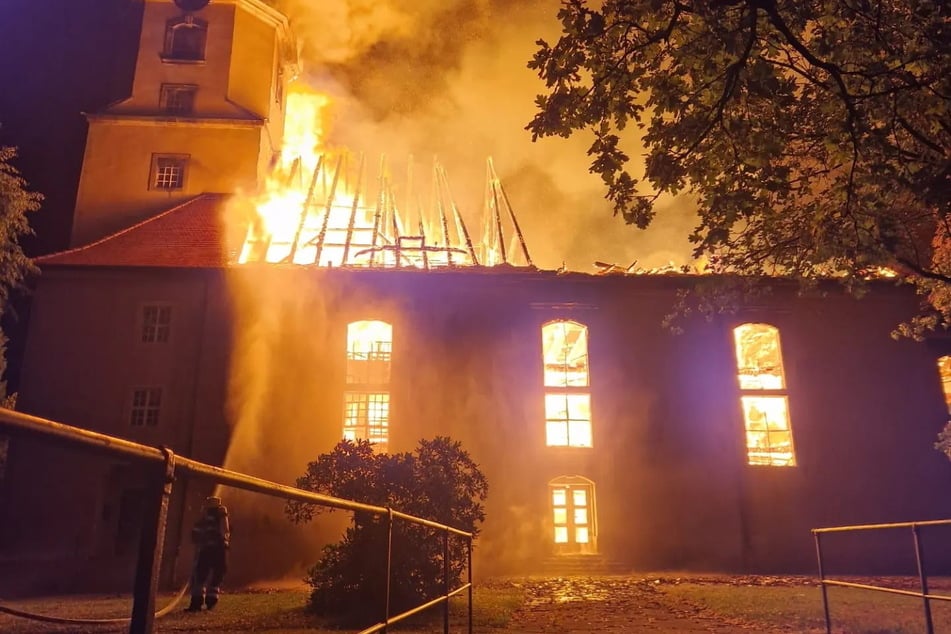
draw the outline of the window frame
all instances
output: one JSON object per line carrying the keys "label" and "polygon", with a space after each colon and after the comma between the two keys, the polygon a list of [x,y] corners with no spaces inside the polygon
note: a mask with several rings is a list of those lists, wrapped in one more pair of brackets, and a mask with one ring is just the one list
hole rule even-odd
{"label": "window frame", "polygon": [[[545,424],[545,447],[550,448],[579,449],[594,449],[594,432],[591,390],[590,343],[590,330],[587,325],[572,319],[558,318],[544,322],[540,329],[542,347],[541,348],[543,403],[543,416]],[[577,327],[584,340],[584,378],[582,383],[572,382],[567,357],[562,364],[564,373],[564,378],[549,385],[548,359],[546,355],[547,332],[550,328],[561,325]],[[569,404],[573,397],[582,397],[586,400],[587,418],[572,418],[572,408]],[[549,409],[549,404],[556,399],[564,399],[564,417],[554,417],[553,413],[560,410]],[[571,430],[580,424],[586,426],[586,432],[581,435],[587,442],[582,441],[573,443]],[[564,429],[564,434],[554,434],[550,431],[556,426]],[[553,437],[566,438],[566,442],[552,442]]]}
{"label": "window frame", "polygon": [[[165,391],[163,386],[155,385],[141,385],[130,388],[128,414],[126,418],[129,427],[137,429],[154,429],[160,427],[162,420],[162,406],[165,399]],[[137,402],[140,395],[145,400],[141,403]]]}
{"label": "window frame", "polygon": [[[159,345],[166,345],[170,343],[172,338],[172,325],[174,317],[174,307],[170,302],[155,301],[141,303],[139,306],[137,326],[137,342],[146,346]],[[149,323],[148,312],[153,309],[157,312],[155,323]],[[167,320],[162,323],[162,311],[167,311]]]}
{"label": "window frame", "polygon": [[[760,321],[746,321],[735,325],[731,330],[731,337],[734,356],[734,367],[739,400],[747,465],[751,467],[797,467],[799,462],[796,451],[791,412],[785,356],[783,352],[781,329],[774,324]],[[776,352],[778,357],[779,387],[758,387],[749,383],[744,386],[742,371],[750,368],[742,367],[740,330],[750,326],[764,327],[775,338]],[[766,401],[782,400],[785,429],[770,429],[766,409],[758,409],[763,415],[765,430],[753,429],[747,404],[753,399],[759,399]],[[782,435],[788,436],[790,460],[786,462],[779,460],[771,438]],[[765,451],[757,451],[756,446],[751,446],[750,442],[752,433],[763,433],[767,442]],[[752,462],[758,453],[764,453],[769,457],[767,462]]]}
{"label": "window frame", "polygon": [[[555,551],[565,554],[596,554],[598,550],[598,537],[597,488],[594,481],[586,477],[578,475],[562,475],[552,479],[547,483],[548,499],[548,517],[551,524],[550,540]],[[579,490],[585,491],[585,504],[579,507],[576,502],[574,492]],[[565,491],[565,503],[561,505],[555,504],[555,490]],[[585,523],[577,522],[577,512],[580,508],[585,510]],[[557,511],[560,507],[565,510],[564,522],[557,521]],[[583,529],[586,533],[586,541],[577,541],[578,529]],[[564,528],[566,539],[560,542],[558,538],[559,528]],[[575,532],[573,536],[569,531],[572,527]]]}
{"label": "window frame", "polygon": [[[149,178],[149,190],[153,191],[168,192],[184,192],[187,187],[190,158],[189,154],[152,153]],[[159,186],[158,182],[160,170],[165,169],[162,163],[167,161],[175,163],[179,165],[181,170],[181,176],[176,187],[171,187]]]}
{"label": "window frame", "polygon": [[[389,451],[392,405],[390,385],[392,374],[393,350],[393,323],[382,319],[372,318],[355,320],[347,322],[345,330],[346,341],[345,356],[342,437],[351,440],[367,440],[380,452]],[[370,350],[360,350],[354,345],[359,339],[351,333],[360,324],[372,325],[373,327],[384,326],[387,331],[387,339],[369,341]],[[381,416],[379,410],[373,415],[371,405],[381,405],[385,403],[382,408],[386,412]],[[373,401],[382,397],[385,401]],[[352,408],[357,403],[357,410]]]}
{"label": "window frame", "polygon": [[[208,39],[208,22],[192,15],[184,15],[167,20],[163,46],[163,50],[160,56],[164,62],[175,63],[203,63],[206,59]],[[199,49],[194,56],[182,55],[180,51],[176,52],[175,32],[183,29],[195,30],[200,34]]]}
{"label": "window frame", "polygon": [[[195,102],[197,95],[199,86],[195,84],[171,83],[162,83],[160,87],[159,96],[159,108],[163,114],[178,116],[185,116],[194,114],[195,108]],[[174,103],[170,105],[173,97],[177,97],[184,94],[190,95],[186,108],[181,107],[180,104]]]}

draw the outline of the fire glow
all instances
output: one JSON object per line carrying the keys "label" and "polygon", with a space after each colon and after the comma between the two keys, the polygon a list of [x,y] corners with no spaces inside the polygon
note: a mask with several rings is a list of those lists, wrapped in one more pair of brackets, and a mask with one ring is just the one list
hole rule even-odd
{"label": "fire glow", "polygon": [[264,262],[334,267],[430,268],[460,266],[533,265],[518,222],[490,158],[487,165],[481,234],[472,235],[451,193],[445,169],[434,159],[429,186],[421,189],[416,182],[412,160],[407,164],[405,182],[398,186],[383,156],[372,179],[365,157],[325,147],[325,132],[321,121],[329,99],[324,95],[296,90],[288,95],[283,148],[276,166],[267,179],[263,193],[253,201],[254,213],[238,261],[242,263]]}

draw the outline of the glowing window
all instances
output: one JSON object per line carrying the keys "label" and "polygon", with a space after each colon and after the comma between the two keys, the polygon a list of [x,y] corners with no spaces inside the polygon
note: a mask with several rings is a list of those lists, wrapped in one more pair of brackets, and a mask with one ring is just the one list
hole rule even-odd
{"label": "glowing window", "polygon": [[384,321],[366,320],[349,323],[347,330],[347,352],[345,405],[343,437],[350,440],[365,439],[376,445],[382,451],[386,450],[388,439],[390,400],[389,387],[392,344],[392,326]]}
{"label": "glowing window", "polygon": [[543,326],[544,383],[545,387],[585,387],[589,386],[588,368],[587,327],[572,321],[555,321]]}
{"label": "glowing window", "polygon": [[746,436],[748,463],[752,465],[781,466],[796,466],[780,342],[778,329],[768,324],[746,323],[734,329],[737,369]]}
{"label": "glowing window", "polygon": [[381,321],[359,321],[348,324],[347,371],[347,384],[389,384],[392,344],[392,325]]}
{"label": "glowing window", "polygon": [[366,439],[373,443],[386,444],[388,434],[389,406],[389,393],[374,393],[346,392],[346,409],[344,425],[344,438],[351,440]]}
{"label": "glowing window", "polygon": [[542,334],[545,396],[546,446],[592,447],[592,429],[589,384],[587,329],[584,325],[571,321],[562,320],[544,324]]}
{"label": "glowing window", "polygon": [[595,544],[594,485],[589,479],[578,476],[564,476],[551,481],[549,485],[552,515],[553,541],[559,553],[595,553]]}
{"label": "glowing window", "polygon": [[938,369],[947,408],[950,417],[951,415],[951,356],[943,356],[938,359]]}
{"label": "glowing window", "polygon": [[186,16],[169,21],[166,26],[165,48],[163,54],[163,59],[174,61],[199,61],[204,60],[207,31],[207,23],[192,16]]}

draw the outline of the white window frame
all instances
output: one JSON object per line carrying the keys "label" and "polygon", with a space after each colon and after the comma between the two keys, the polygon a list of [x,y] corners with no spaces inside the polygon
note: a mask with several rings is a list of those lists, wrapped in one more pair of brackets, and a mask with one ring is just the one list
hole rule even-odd
{"label": "white window frame", "polygon": [[[587,325],[568,319],[556,319],[544,323],[541,328],[542,348],[542,380],[544,392],[543,408],[545,419],[545,432],[546,446],[588,449],[593,448],[593,418],[591,409],[590,350],[589,330]],[[549,330],[558,326],[578,328],[584,340],[584,372],[583,381],[573,380],[566,359],[564,364],[564,376],[562,380],[549,381],[545,346]]]}
{"label": "white window frame", "polygon": [[149,188],[156,191],[183,191],[186,187],[190,157],[186,154],[152,154]]}

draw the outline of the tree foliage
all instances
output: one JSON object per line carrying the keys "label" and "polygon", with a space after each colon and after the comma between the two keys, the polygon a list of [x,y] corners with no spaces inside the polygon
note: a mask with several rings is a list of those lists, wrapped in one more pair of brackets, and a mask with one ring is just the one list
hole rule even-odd
{"label": "tree foliage", "polygon": [[[489,485],[478,466],[460,444],[446,437],[437,437],[432,440],[421,440],[415,453],[376,454],[368,441],[342,441],[329,453],[320,455],[297,481],[297,487],[323,494],[388,508],[434,521],[477,534],[485,516],[483,505]],[[341,542],[325,547],[322,559],[309,571],[308,580],[312,588],[310,606],[317,613],[354,617],[372,622],[382,619],[382,612],[369,607],[383,605],[387,535],[387,518],[355,511]],[[391,610],[395,612],[420,604],[441,594],[443,586],[443,532],[395,518],[392,537]],[[460,538],[450,537],[450,584],[456,588],[466,565],[466,543]],[[290,501],[286,509],[287,516],[296,523],[306,522],[330,508]]]}
{"label": "tree foliage", "polygon": [[[530,65],[548,86],[528,127],[534,137],[593,132],[591,171],[601,175],[616,213],[643,229],[654,219],[654,203],[662,193],[690,192],[699,204],[699,223],[691,236],[696,255],[710,258],[722,272],[779,275],[810,279],[832,276],[858,280],[885,266],[914,281],[931,300],[930,314],[920,325],[931,327],[951,323],[951,228],[948,217],[951,200],[951,26],[951,5],[940,0],[606,0],[565,0],[559,13],[563,34],[553,46],[542,40]],[[642,178],[633,176],[625,148],[639,141],[645,146]]]}
{"label": "tree foliage", "polygon": [[16,148],[0,145],[0,309],[6,309],[11,291],[21,285],[27,276],[36,272],[36,267],[23,251],[19,242],[23,237],[33,234],[28,221],[27,214],[38,210],[43,197],[38,193],[29,191],[28,186],[13,163],[16,156]]}

